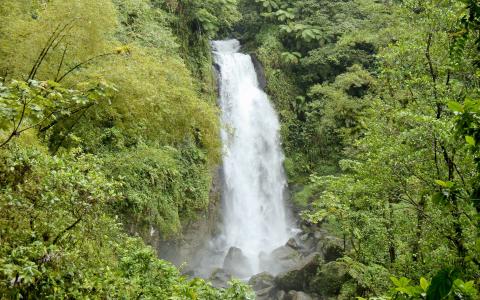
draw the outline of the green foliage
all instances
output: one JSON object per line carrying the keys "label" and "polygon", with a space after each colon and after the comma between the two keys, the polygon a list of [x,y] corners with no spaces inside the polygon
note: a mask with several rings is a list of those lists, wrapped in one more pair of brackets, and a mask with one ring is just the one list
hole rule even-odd
{"label": "green foliage", "polygon": [[2,2],[2,8],[7,7],[0,14],[4,25],[0,27],[0,54],[3,58],[0,64],[0,73],[2,77],[47,80],[58,80],[71,71],[79,64],[84,64],[100,55],[112,53],[119,43],[108,43],[115,30],[117,23],[115,7],[111,1],[106,1],[90,3],[78,0],[58,1],[25,1],[7,0]]}
{"label": "green foliage", "polygon": [[[477,46],[477,50],[480,49],[480,5],[478,1],[472,0],[462,0],[466,7],[467,11],[461,18],[462,30],[456,33],[456,37],[455,42],[453,45],[452,50],[460,50],[461,51],[465,49],[465,45],[469,39],[473,39]],[[480,63],[477,59],[476,64]]]}
{"label": "green foliage", "polygon": [[[299,40],[303,40],[303,41],[308,43],[321,38],[321,29],[314,26],[301,24],[289,23],[290,24],[280,26],[280,30],[284,33],[293,35],[295,39]],[[287,18],[279,19],[281,21],[283,21]]]}
{"label": "green foliage", "polygon": [[0,145],[3,146],[9,142],[12,138],[18,136],[25,131],[34,128],[41,132],[53,127],[60,120],[69,119],[74,115],[82,112],[101,101],[105,100],[115,89],[104,82],[100,82],[95,84],[83,83],[78,85],[82,90],[67,89],[52,81],[41,82],[33,80],[28,82],[14,80],[6,86],[0,83],[0,118],[2,121],[0,124],[0,130],[6,131],[6,136],[2,136],[3,140]]}
{"label": "green foliage", "polygon": [[299,58],[301,58],[301,53],[297,52],[284,52],[280,54],[284,62],[288,64],[296,64],[299,62]]}
{"label": "green foliage", "polygon": [[43,148],[28,146],[29,141],[16,140],[1,151],[0,208],[0,293],[7,297],[32,299],[45,298],[132,298],[153,299],[163,298],[180,299],[251,299],[251,290],[236,281],[227,290],[216,290],[202,280],[196,279],[190,281],[183,278],[171,264],[156,258],[155,252],[138,239],[127,237],[117,219],[110,214],[110,208],[122,202],[122,184],[108,179],[103,172],[100,159],[92,155],[84,155],[78,152],[52,157]]}
{"label": "green foliage", "polygon": [[260,4],[265,11],[270,12],[279,9],[279,5],[276,0],[255,0],[255,2]]}
{"label": "green foliage", "polygon": [[209,201],[209,189],[211,181],[209,171],[204,167],[205,157],[201,151],[193,146],[179,150],[168,146],[163,149],[141,145],[138,147],[112,155],[105,158],[103,163],[106,171],[113,178],[122,183],[122,196],[124,200],[115,207],[124,214],[126,221],[135,222],[148,228],[152,226],[158,227],[163,236],[181,233],[182,222],[195,219],[196,215],[207,208]]}
{"label": "green foliage", "polygon": [[215,79],[211,70],[212,61],[210,51],[210,40],[219,35],[223,35],[239,21],[241,17],[237,9],[237,0],[178,0],[174,1],[152,0],[154,5],[162,8],[167,11],[171,12],[170,22],[174,33],[178,38],[180,55],[184,58],[189,70],[198,78],[204,81],[202,87],[202,92],[210,93],[212,101],[215,99],[215,88],[214,90]]}
{"label": "green foliage", "polygon": [[454,272],[446,270],[441,270],[432,278],[431,282],[421,276],[418,285],[412,285],[411,280],[405,277],[398,278],[394,277],[390,278],[395,287],[391,289],[390,294],[392,295],[392,299],[476,299],[478,296],[478,291],[475,289],[473,281],[465,282],[462,280],[454,277]]}
{"label": "green foliage", "polygon": [[[112,229],[116,222],[108,223],[101,209],[107,202],[115,200],[114,184],[109,183],[97,167],[94,156],[54,158],[37,149],[12,145],[10,151],[2,150],[2,177],[0,181],[2,188],[1,204],[2,252],[2,284],[0,288],[3,293],[15,295],[55,295],[54,287],[63,283],[65,290],[60,291],[60,295],[68,291],[68,286],[79,288],[81,283],[68,280],[68,272],[77,271],[79,278],[85,275],[83,269],[100,257],[92,255],[91,260],[83,260],[91,254],[89,250],[91,243],[104,234],[103,229]],[[77,277],[75,272],[69,276]],[[77,251],[84,248],[84,252]]]}
{"label": "green foliage", "polygon": [[[388,280],[389,272],[384,266],[377,264],[372,264],[366,265],[347,257],[341,259],[348,267],[348,274],[352,277],[354,293],[357,295],[368,290],[371,294],[380,295],[391,286]],[[347,284],[342,288],[341,295],[345,298],[352,297],[352,291],[349,291],[348,284]]]}
{"label": "green foliage", "polygon": [[402,294],[406,295],[410,297],[418,297],[424,292],[423,288],[419,289],[418,287],[414,286],[410,286],[410,280],[404,277],[398,279],[394,277],[390,277],[391,280],[395,286],[394,291],[396,293]]}
{"label": "green foliage", "polygon": [[[143,142],[167,143],[173,145],[182,143],[186,140],[197,140],[199,146],[205,149],[209,155],[210,162],[215,162],[219,156],[218,123],[216,119],[217,111],[213,104],[205,101],[195,89],[192,79],[185,67],[176,57],[169,57],[159,58],[151,54],[151,50],[132,46],[132,54],[127,57],[123,57],[104,66],[95,76],[100,76],[115,84],[118,88],[118,92],[111,99],[110,103],[105,103],[100,110],[88,112],[85,117],[88,121],[74,128],[75,133],[84,138],[85,146],[92,150],[100,146],[111,147],[114,140],[103,138],[102,133],[107,129],[118,129],[126,146],[133,145]],[[91,124],[98,124],[94,128]]]}
{"label": "green foliage", "polygon": [[241,18],[236,9],[236,0],[209,0],[205,1],[189,0],[184,2],[180,2],[180,4],[188,8],[188,13],[183,13],[182,17],[186,18],[188,22],[198,25],[198,29],[200,32],[205,34],[207,39],[212,38],[218,32],[220,28],[227,29],[231,27]]}
{"label": "green foliage", "polygon": [[376,4],[369,1],[249,1],[245,0],[240,2],[240,8],[245,18],[238,28],[247,46],[253,44],[266,70],[268,89],[282,120],[282,135],[287,158],[286,165],[290,180],[305,182],[304,178],[313,172],[321,174],[334,174],[339,172],[338,162],[344,145],[343,140],[349,131],[358,131],[357,117],[368,104],[362,98],[373,85],[374,80],[368,71],[373,67],[373,54],[376,50],[378,40],[376,32],[374,39],[370,36],[358,35],[358,31],[379,30],[391,21],[390,11],[381,4]]}
{"label": "green foliage", "polygon": [[151,1],[147,0],[114,0],[113,2],[118,9],[117,16],[119,21],[122,26],[116,29],[116,37],[125,45],[131,44],[133,40],[135,43],[155,51],[159,57],[166,55],[171,56],[178,51],[178,46],[176,39],[168,25],[171,20],[172,16],[166,12],[160,9],[152,7]]}
{"label": "green foliage", "polygon": [[[308,1],[257,1],[243,0],[240,6],[245,21],[238,29],[249,48],[254,49],[265,66],[269,92],[282,120],[282,137],[286,155],[285,166],[294,190],[293,200],[305,210],[301,215],[306,222],[322,224],[343,238],[348,250],[343,260],[348,264],[351,280],[343,286],[341,297],[347,299],[360,295],[377,299],[439,299],[443,297],[472,299],[477,298],[479,261],[478,216],[480,209],[479,163],[478,100],[479,96],[477,4],[472,1]],[[275,18],[276,12],[290,10],[292,18]],[[462,291],[453,283],[457,280],[459,286],[469,281],[470,292]],[[394,276],[393,288],[388,295],[389,283],[387,278]],[[431,282],[421,279],[420,286],[412,283],[420,278],[432,278]],[[446,277],[442,270],[459,270]]]}
{"label": "green foliage", "polygon": [[[175,160],[180,161],[172,165],[171,155],[157,157],[158,166],[171,165],[177,179],[159,198],[153,197],[152,188],[143,190],[136,183],[130,185],[122,212],[127,216],[132,214],[140,224],[158,226],[164,236],[180,233],[182,223],[194,218],[196,213],[207,207],[210,180],[209,169],[218,161],[219,155],[218,123],[214,106],[203,98],[194,80],[176,51],[178,47],[168,25],[172,16],[157,8],[153,8],[148,0],[132,0],[128,1],[114,1],[114,6],[105,4],[100,7],[79,5],[82,20],[87,20],[92,27],[77,28],[76,17],[64,11],[76,2],[62,4],[53,2],[46,6],[38,8],[39,18],[28,20],[28,24],[11,21],[5,29],[34,33],[36,29],[44,31],[37,33],[53,43],[48,52],[42,51],[43,43],[29,45],[30,51],[44,54],[38,66],[38,76],[49,76],[53,80],[42,82],[31,80],[28,85],[18,81],[13,82],[24,88],[23,97],[17,97],[22,91],[18,88],[3,88],[2,99],[5,103],[5,120],[3,124],[5,141],[15,137],[26,129],[34,127],[47,139],[52,153],[66,151],[70,148],[81,147],[84,151],[97,154],[114,151],[106,156],[125,157],[124,165],[132,165],[135,160],[131,154],[138,145],[148,144],[153,153],[163,153],[166,146],[176,150]],[[96,14],[107,9],[118,9],[118,21],[112,20],[104,25],[122,25],[114,29],[110,28],[108,32],[116,32],[115,37],[106,34],[107,27],[98,27],[103,18],[95,18]],[[69,73],[66,79],[75,84],[75,89],[67,89],[54,81],[61,81],[63,72],[79,61],[82,66]],[[91,35],[100,41],[91,40],[92,48],[84,49],[76,46],[73,35]],[[193,151],[198,158],[193,164],[189,175],[180,170],[188,165],[179,162],[191,160]],[[117,175],[132,179],[141,179],[122,167]],[[103,55],[101,51],[121,44],[128,46],[114,48],[115,55]],[[191,174],[206,175],[191,182],[186,179]],[[56,27],[71,20],[76,20],[62,31]],[[137,171],[141,174],[152,172],[145,170],[140,162]],[[17,70],[15,59],[11,59],[8,68]],[[81,60],[88,60],[90,56],[95,58],[94,63],[82,64]],[[35,56],[22,58],[35,65]],[[53,64],[59,65],[55,74],[49,71]],[[32,28],[32,22],[44,22]],[[52,19],[45,19],[52,14],[58,14]],[[76,47],[74,51],[69,49],[65,52],[66,47]],[[105,19],[110,13],[103,11]],[[11,56],[19,54],[11,50]],[[15,44],[23,41],[8,41]],[[54,34],[48,32],[49,26]],[[11,130],[12,120],[15,127]],[[158,180],[167,180],[166,176]],[[12,37],[5,35],[5,40]]]}
{"label": "green foliage", "polygon": [[[138,238],[129,237],[125,231],[133,224],[137,228],[154,228],[159,239],[180,234],[183,225],[195,219],[208,207],[212,168],[217,164],[220,153],[217,111],[212,100],[215,96],[211,76],[193,76],[190,72],[198,59],[202,68],[210,67],[208,40],[222,27],[238,19],[234,1],[186,1],[172,11],[173,1],[165,2],[145,0],[79,1],[6,1],[0,7],[0,291],[3,297],[17,299],[253,299],[252,290],[241,282],[233,281],[228,289],[216,289],[201,279],[188,280],[171,264],[157,258],[157,253]],[[184,48],[198,32],[207,33],[189,55],[183,55]],[[195,12],[186,25],[177,22],[182,12]]]}
{"label": "green foliage", "polygon": [[179,235],[183,226],[208,207],[211,170],[220,157],[214,80],[211,70],[210,39],[227,35],[234,26],[247,48],[254,50],[265,67],[269,92],[281,117],[286,171],[297,192],[292,198],[306,211],[301,214],[307,222],[324,224],[344,239],[347,249],[342,261],[348,267],[349,281],[342,287],[340,297],[349,298],[360,295],[374,299],[478,299],[480,164],[478,41],[478,5],[476,1],[268,0],[239,0],[238,10],[236,0],[163,0],[51,1],[3,0],[0,13],[0,294],[13,298],[253,299],[254,295],[246,286],[234,280],[227,290],[216,290],[200,279],[186,280],[172,265],[157,259],[154,250],[123,232],[131,225],[142,232],[159,232],[160,237]]}
{"label": "green foliage", "polygon": [[442,270],[432,278],[432,282],[428,285],[427,294],[427,299],[443,299],[447,297],[453,285],[453,281],[451,278],[451,273],[447,270]]}
{"label": "green foliage", "polygon": [[475,155],[475,159],[478,167],[478,155],[480,148],[480,133],[479,129],[480,125],[479,117],[480,113],[480,101],[470,99],[466,99],[462,104],[455,102],[449,102],[448,105],[449,109],[453,111],[456,115],[455,119],[456,123],[457,133],[460,137],[464,137],[466,143],[470,150]]}

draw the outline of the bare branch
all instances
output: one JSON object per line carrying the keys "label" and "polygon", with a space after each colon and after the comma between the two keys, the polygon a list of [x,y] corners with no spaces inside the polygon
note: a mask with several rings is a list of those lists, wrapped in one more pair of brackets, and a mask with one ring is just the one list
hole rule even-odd
{"label": "bare branch", "polygon": [[[46,126],[39,129],[39,132],[44,132],[52,127],[56,124],[57,124],[59,120],[57,119],[56,119]],[[73,115],[79,112],[84,109],[88,109],[89,107],[94,105],[92,102],[91,104],[78,108],[71,112],[70,115]],[[53,113],[58,112],[58,110],[53,112],[49,115],[51,116]],[[43,122],[39,122],[38,125],[42,123]],[[46,119],[45,117],[44,120]]]}
{"label": "bare branch", "polygon": [[61,24],[58,24],[57,26],[50,36],[46,43],[46,44],[40,53],[33,66],[32,67],[32,68],[27,79],[27,81],[33,78],[33,75],[38,66],[41,62],[42,58],[47,50],[51,45],[52,39],[54,39],[58,30],[60,29]]}
{"label": "bare branch", "polygon": [[68,46],[68,44],[67,44],[64,49],[64,51],[63,51],[61,60],[59,64],[55,78],[55,81],[58,82],[58,78],[60,74],[61,68],[63,67],[64,59],[65,59]]}
{"label": "bare branch", "polygon": [[86,213],[85,213],[80,216],[80,217],[75,220],[75,222],[70,225],[60,232],[55,238],[52,243],[52,245],[55,245],[66,233],[74,228],[77,224],[81,222]]}
{"label": "bare branch", "polygon": [[[59,24],[51,35],[36,61],[28,77],[27,81],[34,79],[39,68],[43,62],[49,51],[53,48],[55,48],[66,35],[60,36],[66,31],[68,32],[73,26],[75,19],[65,24],[61,29],[61,24]],[[60,40],[58,38],[61,36]]]}
{"label": "bare branch", "polygon": [[59,78],[57,82],[61,82],[64,78],[74,71],[78,69],[87,64],[88,64],[97,59],[116,54],[113,52],[109,52],[111,53],[106,53],[95,56],[84,61],[76,65],[66,72]]}

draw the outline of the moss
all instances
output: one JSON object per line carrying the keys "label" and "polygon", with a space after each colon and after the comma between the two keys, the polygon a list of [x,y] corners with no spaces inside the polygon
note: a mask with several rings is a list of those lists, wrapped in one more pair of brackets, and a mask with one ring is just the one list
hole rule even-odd
{"label": "moss", "polygon": [[347,265],[343,263],[337,262],[331,262],[321,266],[318,273],[310,283],[309,289],[314,292],[327,297],[330,296],[334,296],[339,294],[343,284],[349,279],[348,270]]}

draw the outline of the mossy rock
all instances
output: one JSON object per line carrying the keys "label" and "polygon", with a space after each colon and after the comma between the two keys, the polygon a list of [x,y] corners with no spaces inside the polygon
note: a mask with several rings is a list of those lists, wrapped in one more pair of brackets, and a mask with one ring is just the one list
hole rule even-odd
{"label": "mossy rock", "polygon": [[339,262],[334,261],[325,264],[321,266],[317,276],[314,277],[314,279],[310,281],[310,290],[321,295],[326,297],[338,295],[339,294],[343,284],[350,279],[348,272],[348,268],[346,264]]}
{"label": "mossy rock", "polygon": [[322,262],[320,253],[313,253],[305,258],[302,263],[293,268],[288,271],[278,274],[275,279],[275,283],[278,288],[285,291],[293,290],[302,291],[308,290],[308,284],[311,280],[315,278],[318,269]]}
{"label": "mossy rock", "polygon": [[321,252],[325,261],[326,262],[330,262],[335,261],[343,256],[344,249],[343,248],[343,242],[341,239],[331,236],[323,236],[319,241],[316,247],[316,251]]}
{"label": "mossy rock", "polygon": [[253,290],[257,291],[274,286],[274,276],[266,272],[262,272],[251,277],[248,282],[249,285],[252,286]]}
{"label": "mossy rock", "polygon": [[211,280],[211,284],[216,288],[227,288],[228,286],[228,282],[232,279],[232,275],[228,273],[223,269],[219,268],[218,268],[217,269],[213,271],[209,279],[210,282]]}

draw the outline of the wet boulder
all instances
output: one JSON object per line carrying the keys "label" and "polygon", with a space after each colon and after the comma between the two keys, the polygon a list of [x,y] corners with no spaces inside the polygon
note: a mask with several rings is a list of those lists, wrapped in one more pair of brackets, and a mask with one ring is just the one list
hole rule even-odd
{"label": "wet boulder", "polygon": [[274,276],[266,272],[262,272],[251,277],[248,283],[253,289],[255,291],[263,290],[263,289],[271,287],[275,285],[274,280]]}
{"label": "wet boulder", "polygon": [[279,300],[285,300],[287,295],[285,291],[281,290],[279,291],[277,291],[276,296],[274,299]]}
{"label": "wet boulder", "polygon": [[287,241],[286,246],[291,248],[295,250],[298,250],[302,248],[296,240],[295,238],[291,238]]}
{"label": "wet boulder", "polygon": [[304,242],[312,237],[310,235],[309,233],[305,233],[302,231],[300,231],[297,235],[299,239],[302,242]]}
{"label": "wet boulder", "polygon": [[286,271],[279,274],[275,277],[275,283],[278,288],[285,291],[293,290],[302,291],[309,290],[309,283],[316,275],[319,268],[322,263],[321,254],[319,253],[312,253],[295,266]]}
{"label": "wet boulder", "polygon": [[310,290],[311,290],[325,297],[332,297],[338,295],[343,284],[351,278],[348,274],[348,268],[345,263],[333,261],[322,265],[317,276],[310,282]]}
{"label": "wet boulder", "polygon": [[301,232],[301,234],[297,235],[296,240],[297,243],[300,247],[300,251],[303,253],[310,253],[314,252],[317,244],[317,240],[314,238],[313,234],[310,234]]}
{"label": "wet boulder", "polygon": [[211,275],[209,279],[214,287],[217,288],[226,288],[228,287],[228,283],[232,278],[231,274],[227,273],[224,269],[219,268],[215,270],[214,270]]}
{"label": "wet boulder", "polygon": [[271,287],[268,287],[264,289],[257,291],[255,291],[256,299],[257,300],[270,300],[275,299],[275,295],[277,291],[274,286]]}
{"label": "wet boulder", "polygon": [[283,298],[286,300],[312,300],[315,298],[313,298],[309,295],[301,291],[289,291],[287,295]]}
{"label": "wet boulder", "polygon": [[319,240],[324,238],[324,237],[328,235],[328,234],[325,230],[321,229],[314,231],[313,235],[315,239]]}
{"label": "wet boulder", "polygon": [[282,246],[270,252],[270,255],[262,255],[260,258],[260,263],[263,269],[269,270],[271,273],[276,274],[285,270],[293,268],[301,264],[302,260],[302,256],[300,252],[288,246]]}
{"label": "wet boulder", "polygon": [[251,277],[248,283],[252,288],[255,292],[257,300],[269,300],[274,299],[276,294],[277,290],[275,286],[274,279],[273,275],[266,272],[262,272]]}
{"label": "wet boulder", "polygon": [[320,239],[316,247],[316,251],[322,253],[323,258],[325,262],[329,262],[334,261],[343,256],[344,249],[343,248],[343,242],[341,239],[331,236],[325,236],[321,239]]}
{"label": "wet boulder", "polygon": [[242,250],[236,247],[231,247],[228,252],[224,260],[223,268],[226,272],[231,274],[236,277],[242,278],[247,277],[252,273],[250,264],[247,257],[243,254]]}

